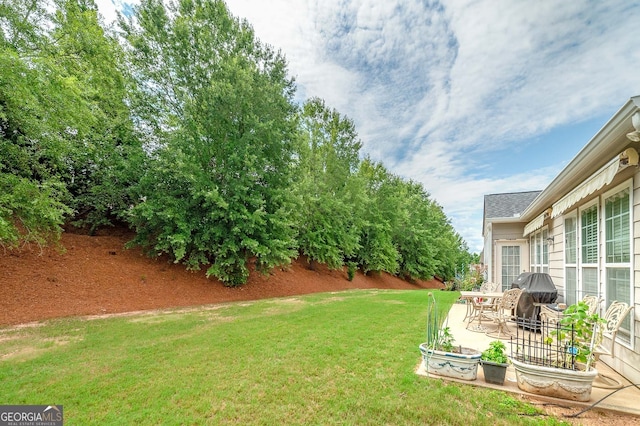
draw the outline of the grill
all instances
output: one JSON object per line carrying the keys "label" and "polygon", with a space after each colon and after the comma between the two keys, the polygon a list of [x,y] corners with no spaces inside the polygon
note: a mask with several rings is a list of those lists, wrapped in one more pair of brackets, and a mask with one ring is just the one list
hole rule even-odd
{"label": "grill", "polygon": [[539,304],[551,304],[557,301],[558,294],[557,290],[549,274],[543,273],[524,272],[517,277],[512,284],[511,288],[519,288],[523,290],[522,294],[518,302],[515,313],[519,324],[524,328],[533,329],[537,331],[540,327],[540,308]]}

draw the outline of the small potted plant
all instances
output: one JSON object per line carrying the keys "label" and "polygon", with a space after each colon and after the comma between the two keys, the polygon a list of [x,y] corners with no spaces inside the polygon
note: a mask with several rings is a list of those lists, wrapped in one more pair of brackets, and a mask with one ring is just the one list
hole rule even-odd
{"label": "small potted plant", "polygon": [[496,340],[490,343],[489,348],[482,352],[480,363],[482,365],[485,379],[487,383],[503,385],[505,378],[508,365],[508,358],[506,354],[506,346],[502,341]]}
{"label": "small potted plant", "polygon": [[427,373],[434,373],[441,376],[467,380],[475,380],[477,377],[477,367],[480,359],[481,353],[473,349],[453,345],[454,340],[449,327],[441,321],[438,315],[436,301],[432,293],[428,293],[429,297],[427,311],[427,341],[418,346],[423,356],[425,367]]}

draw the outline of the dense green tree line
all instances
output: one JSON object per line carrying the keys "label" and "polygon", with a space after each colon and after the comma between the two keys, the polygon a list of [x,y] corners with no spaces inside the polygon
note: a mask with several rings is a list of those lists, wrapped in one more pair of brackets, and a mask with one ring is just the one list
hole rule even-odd
{"label": "dense green tree line", "polygon": [[207,274],[233,286],[245,283],[252,265],[264,273],[304,253],[312,267],[319,262],[338,269],[346,264],[359,267],[364,273],[385,271],[411,279],[450,278],[458,267],[471,259],[465,244],[421,184],[392,175],[383,165],[362,157],[361,146],[354,123],[316,97],[297,105],[294,82],[288,75],[284,55],[259,42],[249,24],[232,16],[222,0],[143,0],[131,18],[120,17],[117,31],[105,30],[92,0],[2,0],[0,7],[0,245],[11,248],[26,242],[44,243],[57,240],[66,222],[93,230],[121,220],[137,231],[132,245],[144,246],[152,255],[166,254],[190,269],[207,268]]}

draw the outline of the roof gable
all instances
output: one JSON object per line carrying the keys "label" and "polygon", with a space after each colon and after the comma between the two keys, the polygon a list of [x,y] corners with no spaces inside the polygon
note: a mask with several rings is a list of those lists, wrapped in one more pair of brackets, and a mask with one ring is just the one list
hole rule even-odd
{"label": "roof gable", "polygon": [[526,192],[491,194],[484,196],[484,219],[507,218],[519,217],[524,211],[542,191],[530,191]]}

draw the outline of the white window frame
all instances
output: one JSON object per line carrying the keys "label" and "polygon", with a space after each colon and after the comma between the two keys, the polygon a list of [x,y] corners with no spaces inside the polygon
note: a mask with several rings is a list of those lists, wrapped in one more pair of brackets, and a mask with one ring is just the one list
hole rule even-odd
{"label": "white window frame", "polygon": [[[602,281],[600,271],[601,271],[600,264],[601,252],[600,248],[601,240],[600,236],[601,232],[601,223],[602,215],[600,210],[599,197],[596,198],[578,208],[578,223],[577,227],[578,235],[578,243],[577,247],[578,251],[577,256],[577,300],[581,300],[585,295],[583,269],[588,268],[595,268],[596,272],[596,297],[601,295],[601,283]],[[583,226],[582,221],[582,212],[589,209],[593,208],[595,205],[597,217],[596,222],[596,263],[585,263],[583,257],[583,241],[582,230]]]}
{"label": "white window frame", "polygon": [[[633,179],[630,179],[602,194],[601,211],[602,234],[603,238],[601,251],[602,255],[601,259],[603,264],[602,271],[602,294],[605,299],[605,310],[613,300],[608,300],[607,291],[608,276],[607,275],[608,268],[629,268],[629,299],[627,303],[633,304],[634,298],[634,270],[633,263],[634,257],[633,242],[634,238],[633,225],[634,221],[633,208],[634,204],[633,195]],[[606,199],[626,189],[629,191],[629,262],[607,262],[606,249],[607,233],[606,224]],[[617,335],[617,342],[628,348],[632,348],[632,342],[634,342],[634,328],[635,330],[633,315],[629,315],[630,317],[631,325],[629,330],[619,331]]]}
{"label": "white window frame", "polygon": [[[579,239],[579,223],[577,209],[572,212],[563,216],[563,240],[566,242],[563,250],[565,282],[564,289],[564,297],[565,303],[570,304],[574,303],[574,299],[577,303],[578,291],[578,284],[579,254],[580,250]],[[568,219],[572,219],[574,222],[574,227],[573,231],[575,234],[575,261],[570,262],[567,257],[567,247],[568,243],[567,234],[567,228],[566,224]],[[567,271],[571,267],[575,272],[575,285],[574,294],[570,295],[568,291],[567,276],[568,276]]]}
{"label": "white window frame", "polygon": [[516,240],[496,240],[495,245],[495,266],[496,264],[495,278],[498,283],[500,283],[503,291],[509,289],[511,282],[503,282],[503,277],[502,270],[505,265],[503,266],[502,249],[508,247],[517,247],[519,252],[519,270],[515,277],[519,276],[520,273],[524,271],[524,265],[527,259],[526,254],[526,248],[527,240],[521,239]]}
{"label": "white window frame", "polygon": [[547,225],[539,230],[531,233],[529,237],[530,247],[530,272],[540,272],[549,273],[549,250],[547,238],[549,237],[549,231]]}

